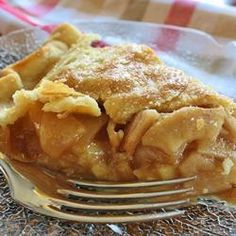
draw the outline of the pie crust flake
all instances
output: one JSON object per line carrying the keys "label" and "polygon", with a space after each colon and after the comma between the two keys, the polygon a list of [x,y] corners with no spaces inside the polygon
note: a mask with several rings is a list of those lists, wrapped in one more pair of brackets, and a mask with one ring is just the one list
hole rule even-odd
{"label": "pie crust flake", "polygon": [[56,29],[42,47],[18,62],[7,67],[0,72],[0,150],[11,158],[20,161],[33,163],[54,170],[72,177],[114,181],[163,180],[196,175],[195,189],[197,193],[211,193],[230,189],[236,182],[236,105],[232,100],[217,93],[199,81],[187,75],[182,71],[168,66],[161,62],[154,51],[146,45],[124,44],[99,48],[91,46],[93,41],[99,39],[98,35],[83,34],[71,25],[63,24]]}

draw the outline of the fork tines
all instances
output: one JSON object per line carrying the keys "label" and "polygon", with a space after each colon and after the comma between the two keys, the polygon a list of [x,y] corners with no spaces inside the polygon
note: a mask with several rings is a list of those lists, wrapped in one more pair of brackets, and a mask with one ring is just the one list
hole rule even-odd
{"label": "fork tines", "polygon": [[[174,188],[170,190],[158,190],[153,187],[178,185],[194,180],[197,177],[190,177],[186,178],[182,178],[164,181],[154,181],[130,183],[119,183],[97,182],[92,182],[72,180],[66,181],[73,185],[73,189],[57,189],[61,197],[60,199],[52,198],[50,199],[52,204],[51,208],[61,214],[67,214],[67,219],[69,214],[73,217],[78,211],[87,213],[86,214],[78,216],[83,217],[83,220],[87,220],[91,219],[91,222],[101,223],[110,222],[116,223],[121,222],[133,222],[153,220],[173,217],[178,216],[184,213],[184,210],[177,210],[177,207],[182,207],[191,201],[185,196],[194,190],[192,187],[188,188]],[[139,212],[149,210],[163,209],[173,208],[171,209],[173,210],[148,213]],[[165,196],[167,197],[171,196],[171,200],[163,201],[159,202],[156,198]],[[74,210],[72,213],[65,211],[65,209]],[[180,198],[172,200],[177,194]],[[153,188],[148,191],[144,191],[149,187]],[[90,215],[90,213],[94,213],[97,215]],[[104,215],[104,213],[109,213],[109,215]]]}

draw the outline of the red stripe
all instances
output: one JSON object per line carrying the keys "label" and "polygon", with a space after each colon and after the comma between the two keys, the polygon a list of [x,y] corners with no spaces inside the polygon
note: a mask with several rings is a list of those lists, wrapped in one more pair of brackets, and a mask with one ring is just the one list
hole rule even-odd
{"label": "red stripe", "polygon": [[13,7],[5,2],[6,3],[1,2],[1,0],[0,1],[0,8],[13,15],[17,18],[24,22],[30,24],[28,25],[36,26],[50,33],[54,29],[56,25],[42,25],[38,23],[37,23],[32,20],[20,10],[16,8]]}
{"label": "red stripe", "polygon": [[172,5],[166,18],[164,23],[167,24],[171,24],[179,26],[184,26],[188,25],[189,21],[190,21],[196,7],[196,1],[190,0],[175,0]]}
{"label": "red stripe", "polygon": [[[190,21],[196,7],[197,3],[196,1],[192,0],[175,0],[172,4],[172,5],[166,18],[164,22],[166,24],[170,24],[180,26],[184,26],[188,25],[189,21]],[[166,51],[173,51],[175,48],[180,35],[178,30],[172,29],[163,29],[160,34],[157,41],[157,46],[159,50]]]}
{"label": "red stripe", "polygon": [[26,8],[21,8],[23,11],[31,15],[39,17],[44,15],[48,13],[58,5],[59,0],[44,0],[40,2]]}
{"label": "red stripe", "polygon": [[33,26],[37,26],[39,25],[25,15],[19,10],[6,3],[4,3],[0,2],[0,8],[15,16],[17,18],[24,22],[29,24]]}
{"label": "red stripe", "polygon": [[52,25],[45,25],[41,27],[40,28],[48,32],[49,33],[50,33],[59,25],[55,24],[50,24]]}

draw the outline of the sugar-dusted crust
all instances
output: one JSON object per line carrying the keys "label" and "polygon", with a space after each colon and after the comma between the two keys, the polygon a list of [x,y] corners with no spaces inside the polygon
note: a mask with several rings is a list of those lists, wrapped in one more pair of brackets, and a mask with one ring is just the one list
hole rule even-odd
{"label": "sugar-dusted crust", "polygon": [[91,48],[93,47],[81,48],[79,45],[72,48],[62,57],[60,61],[47,75],[44,79],[55,81],[61,81],[81,92],[88,95],[101,102],[104,106],[107,113],[115,122],[124,124],[131,119],[134,114],[144,109],[153,108],[161,112],[169,112],[185,106],[191,106],[212,107],[223,106],[232,112],[236,111],[235,104],[231,100],[221,96],[200,82],[187,75],[182,71],[164,65],[156,56],[155,52],[145,45],[123,44],[121,45],[102,48]]}

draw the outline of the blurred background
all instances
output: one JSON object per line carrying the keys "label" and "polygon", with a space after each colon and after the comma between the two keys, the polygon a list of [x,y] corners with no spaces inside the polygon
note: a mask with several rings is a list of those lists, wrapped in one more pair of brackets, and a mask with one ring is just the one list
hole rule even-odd
{"label": "blurred background", "polygon": [[218,38],[222,38],[228,40],[236,40],[236,0],[78,0],[74,1],[68,0],[0,0],[0,23],[1,21],[0,33],[5,34],[16,29],[29,26],[36,26],[50,32],[54,26],[62,22],[68,22],[72,23],[81,20],[116,20],[118,19],[136,21],[140,21],[163,24],[167,24],[193,28],[201,30],[213,35]]}

